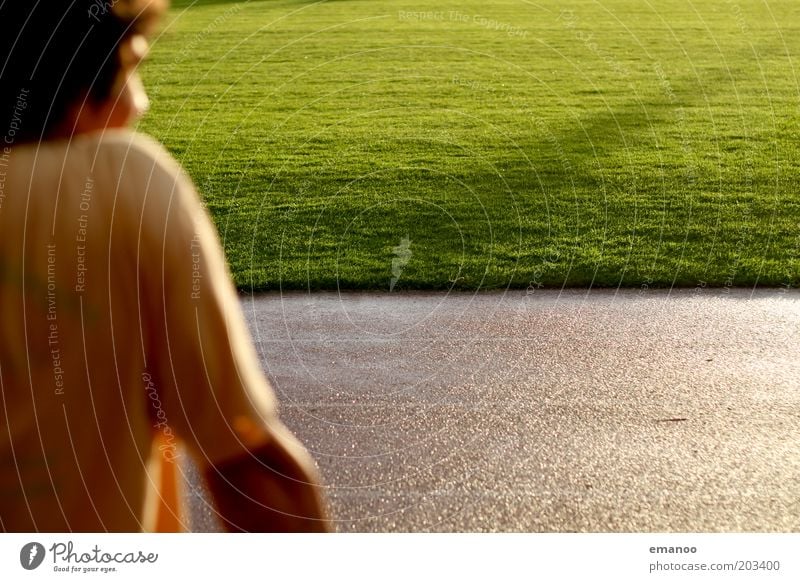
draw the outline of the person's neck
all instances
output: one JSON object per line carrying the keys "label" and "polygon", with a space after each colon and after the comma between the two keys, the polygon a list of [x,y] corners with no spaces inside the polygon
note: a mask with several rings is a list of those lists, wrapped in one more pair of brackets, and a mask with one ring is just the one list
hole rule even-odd
{"label": "person's neck", "polygon": [[83,103],[73,106],[63,120],[50,134],[50,139],[72,139],[80,136],[112,130],[124,129],[128,127],[127,119],[116,119],[115,110],[112,104],[106,103],[98,104],[92,103],[87,99]]}

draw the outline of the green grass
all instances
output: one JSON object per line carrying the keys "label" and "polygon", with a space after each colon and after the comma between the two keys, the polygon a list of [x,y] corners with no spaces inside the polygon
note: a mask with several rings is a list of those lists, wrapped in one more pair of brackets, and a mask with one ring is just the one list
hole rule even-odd
{"label": "green grass", "polygon": [[[162,140],[193,176],[220,230],[237,285],[244,288],[389,288],[394,260],[398,289],[596,286],[796,285],[800,283],[800,132],[799,88],[800,6],[796,0],[722,0],[480,1],[436,2],[345,0],[318,2],[252,0],[245,2],[175,0],[143,72],[154,106],[139,128]],[[404,259],[396,251],[405,236],[411,241]],[[434,10],[440,14],[421,19],[408,12]]]}

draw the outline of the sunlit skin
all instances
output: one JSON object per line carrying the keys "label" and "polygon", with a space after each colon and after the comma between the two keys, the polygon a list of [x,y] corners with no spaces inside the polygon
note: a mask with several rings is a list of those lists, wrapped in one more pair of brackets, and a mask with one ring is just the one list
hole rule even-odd
{"label": "sunlit skin", "polygon": [[[229,531],[274,532],[325,532],[333,530],[322,495],[314,463],[303,447],[281,423],[274,421],[266,438],[258,428],[234,423],[235,428],[248,448],[241,455],[209,467],[204,472],[205,481],[214,499],[222,525]],[[128,127],[146,112],[150,101],[136,69],[148,52],[148,42],[142,35],[135,35],[120,44],[121,71],[107,99],[98,102],[88,94],[71,108],[55,132],[56,138],[70,138],[78,135]]]}

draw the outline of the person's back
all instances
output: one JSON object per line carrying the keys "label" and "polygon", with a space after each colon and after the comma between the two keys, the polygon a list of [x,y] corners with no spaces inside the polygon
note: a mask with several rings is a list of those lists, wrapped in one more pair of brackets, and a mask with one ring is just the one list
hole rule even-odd
{"label": "person's back", "polygon": [[3,281],[0,299],[0,373],[8,431],[0,435],[3,525],[12,529],[58,531],[73,529],[133,531],[140,527],[145,481],[141,474],[149,456],[151,437],[141,376],[145,369],[136,310],[140,270],[128,241],[135,240],[133,206],[130,194],[116,192],[114,174],[125,160],[125,143],[121,135],[111,140],[96,138],[12,148],[6,169],[5,196],[0,214],[0,262]]}
{"label": "person's back", "polygon": [[158,494],[173,497],[175,492],[159,489],[160,469],[172,470],[182,441],[205,473],[223,520],[229,529],[286,530],[325,530],[327,526],[311,468],[304,452],[277,420],[271,390],[263,377],[228,274],[217,235],[190,182],[160,145],[104,120],[97,129],[85,106],[64,113],[73,130],[55,130],[43,140],[16,140],[43,100],[32,100],[20,82],[13,109],[6,94],[4,110],[11,121],[0,148],[0,380],[5,428],[0,432],[0,531],[132,531],[157,529]]}

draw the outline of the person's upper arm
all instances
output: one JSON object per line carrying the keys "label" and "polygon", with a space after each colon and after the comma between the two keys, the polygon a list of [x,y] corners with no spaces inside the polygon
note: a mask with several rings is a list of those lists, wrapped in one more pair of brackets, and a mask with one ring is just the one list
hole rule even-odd
{"label": "person's upper arm", "polygon": [[163,412],[156,417],[162,428],[175,433],[188,444],[201,462],[213,464],[238,456],[270,439],[269,425],[276,420],[274,395],[262,372],[224,257],[217,233],[191,182],[164,149],[145,141],[144,168],[131,167],[140,180],[147,174],[146,198],[142,206],[139,247],[140,297],[140,315],[143,320],[147,371],[155,382]]}

